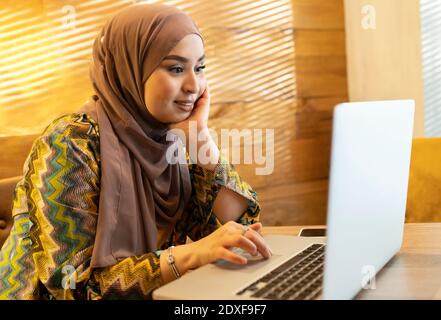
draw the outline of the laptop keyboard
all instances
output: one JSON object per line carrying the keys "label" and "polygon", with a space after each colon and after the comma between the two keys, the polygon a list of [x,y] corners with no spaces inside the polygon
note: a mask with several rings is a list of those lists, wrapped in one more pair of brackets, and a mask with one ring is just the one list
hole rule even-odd
{"label": "laptop keyboard", "polygon": [[321,295],[322,291],[325,245],[323,244],[313,244],[275,269],[265,275],[249,286],[237,293],[241,295],[247,292],[252,297],[271,299],[288,300],[303,300],[316,299]]}

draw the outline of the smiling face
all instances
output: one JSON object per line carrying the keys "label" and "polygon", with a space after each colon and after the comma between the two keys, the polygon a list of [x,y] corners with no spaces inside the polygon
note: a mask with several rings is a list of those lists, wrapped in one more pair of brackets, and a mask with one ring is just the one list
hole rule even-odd
{"label": "smiling face", "polygon": [[[155,119],[165,124],[176,123],[182,121],[189,117],[194,106],[195,101],[201,96],[205,89],[206,85],[206,81],[203,70],[204,66],[204,49],[202,40],[198,35],[192,34],[185,37],[174,47],[153,72],[144,84],[144,96],[147,109]],[[178,101],[183,102],[187,101],[187,104],[178,103]]]}

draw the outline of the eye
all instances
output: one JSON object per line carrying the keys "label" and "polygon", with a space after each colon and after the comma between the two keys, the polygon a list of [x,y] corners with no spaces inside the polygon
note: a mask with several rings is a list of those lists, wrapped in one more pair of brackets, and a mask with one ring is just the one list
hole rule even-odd
{"label": "eye", "polygon": [[204,65],[201,66],[197,69],[201,69],[201,71],[207,67]]}
{"label": "eye", "polygon": [[[176,70],[176,72],[173,73],[177,73],[181,73],[183,69],[182,67],[175,67],[168,69],[171,71]],[[179,69],[181,71],[179,72],[178,71]]]}

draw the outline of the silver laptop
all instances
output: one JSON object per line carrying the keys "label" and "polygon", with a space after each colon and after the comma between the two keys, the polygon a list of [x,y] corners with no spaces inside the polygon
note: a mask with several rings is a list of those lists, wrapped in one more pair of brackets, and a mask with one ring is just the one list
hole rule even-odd
{"label": "silver laptop", "polygon": [[334,112],[326,237],[304,237],[277,235],[264,236],[274,255],[269,259],[264,259],[260,256],[253,257],[237,248],[232,249],[250,258],[246,266],[240,266],[221,260],[189,272],[179,279],[154,290],[153,299],[288,299],[353,299],[360,290],[369,286],[373,277],[399,250],[402,242],[413,131],[414,100],[395,100],[389,101],[346,103],[337,105]]}

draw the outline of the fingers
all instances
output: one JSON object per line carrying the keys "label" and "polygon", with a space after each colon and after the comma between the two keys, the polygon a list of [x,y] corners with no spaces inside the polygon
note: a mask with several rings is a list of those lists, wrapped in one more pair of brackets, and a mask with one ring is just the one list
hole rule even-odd
{"label": "fingers", "polygon": [[[259,253],[265,258],[270,258],[272,255],[271,249],[269,248],[261,234],[262,227],[262,223],[257,223],[250,225],[248,225],[248,229],[245,229],[245,226],[235,222],[231,221],[224,225],[223,227],[225,231],[223,239],[224,241],[224,248],[237,247],[242,249],[248,252],[252,255],[256,255]],[[247,230],[245,233],[244,234],[244,230]],[[238,254],[232,253],[236,255]]]}
{"label": "fingers", "polygon": [[206,87],[201,97],[206,99],[210,99],[210,94],[209,85],[207,81],[206,83]]}
{"label": "fingers", "polygon": [[197,101],[198,101],[197,105],[201,104],[205,105],[210,104],[210,94],[208,85],[208,81],[206,84],[206,87],[203,92],[201,96],[199,97]]}
{"label": "fingers", "polygon": [[194,109],[193,108],[192,114],[190,117],[191,120],[195,120],[197,121],[199,126],[205,127],[207,124],[209,116],[210,106],[210,96],[208,92],[208,85],[207,83],[207,87],[200,98],[198,99]]}
{"label": "fingers", "polygon": [[242,249],[248,252],[252,255],[256,255],[258,251],[257,250],[257,246],[251,240],[240,234],[241,235],[235,235],[231,237],[229,243],[226,245],[229,247],[237,247]]}
{"label": "fingers", "polygon": [[251,228],[244,234],[244,238],[245,237],[252,241],[253,243],[256,247],[258,252],[260,252],[262,256],[266,258],[270,258],[272,254],[272,253],[269,247],[263,238],[260,233]]}
{"label": "fingers", "polygon": [[258,250],[265,258],[269,258],[272,254],[271,250],[264,240],[261,233],[262,229],[262,224],[260,223],[255,223],[251,225],[249,225],[249,231],[244,235],[248,238],[255,244]]}
{"label": "fingers", "polygon": [[262,225],[259,221],[259,223],[256,223],[249,225],[249,227],[260,234],[261,234],[262,229]]}
{"label": "fingers", "polygon": [[[259,251],[262,256],[266,258],[271,258],[272,254],[270,247],[266,243],[261,234],[262,224],[260,223],[256,223],[248,226],[248,230],[243,234],[244,226],[236,223],[234,227],[238,228],[241,234],[241,236],[238,245],[242,245],[241,248],[249,252],[253,255],[256,255]],[[252,247],[248,241],[243,242],[243,238],[249,240],[253,245]],[[255,247],[258,250],[254,250]]]}
{"label": "fingers", "polygon": [[223,259],[232,263],[239,264],[245,264],[247,263],[247,259],[246,258],[227,249],[223,248],[221,251],[221,259]]}

